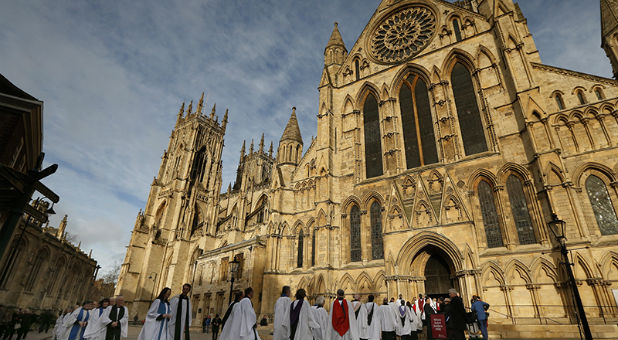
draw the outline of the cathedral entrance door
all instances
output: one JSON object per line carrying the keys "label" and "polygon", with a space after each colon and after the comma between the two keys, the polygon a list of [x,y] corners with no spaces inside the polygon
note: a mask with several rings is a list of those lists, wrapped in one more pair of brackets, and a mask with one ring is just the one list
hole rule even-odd
{"label": "cathedral entrance door", "polygon": [[454,287],[453,281],[451,278],[450,268],[443,258],[440,255],[434,254],[429,257],[426,264],[424,273],[425,279],[425,294],[434,297],[440,296],[445,297],[448,293],[448,289]]}

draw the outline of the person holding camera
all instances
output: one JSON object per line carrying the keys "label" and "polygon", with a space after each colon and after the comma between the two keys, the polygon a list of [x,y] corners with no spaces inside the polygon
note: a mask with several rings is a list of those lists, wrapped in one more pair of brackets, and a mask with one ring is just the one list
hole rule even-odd
{"label": "person holding camera", "polygon": [[484,340],[488,339],[487,329],[489,313],[487,311],[490,305],[482,300],[480,296],[475,296],[474,301],[471,306],[471,310],[476,314],[476,318],[478,322],[480,330]]}

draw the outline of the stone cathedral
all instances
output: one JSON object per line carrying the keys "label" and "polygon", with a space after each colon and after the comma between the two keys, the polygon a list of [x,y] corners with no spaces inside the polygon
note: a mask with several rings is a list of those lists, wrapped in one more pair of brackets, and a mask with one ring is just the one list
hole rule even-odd
{"label": "stone cathedral", "polygon": [[[510,0],[473,0],[449,2],[440,0],[382,1],[353,46],[346,48],[336,23],[324,51],[324,65],[318,89],[317,138],[306,141],[301,135],[296,116],[317,114],[294,108],[277,147],[265,147],[263,138],[258,144],[242,145],[235,184],[222,189],[222,156],[228,113],[219,123],[215,107],[208,115],[202,99],[180,111],[143,212],[138,214],[116,291],[130,301],[130,313],[143,319],[151,301],[163,287],[171,287],[176,295],[184,282],[192,283],[194,326],[198,326],[205,315],[225,312],[230,292],[230,261],[240,261],[233,288],[235,292],[251,285],[256,292],[253,302],[258,317],[272,318],[273,306],[283,285],[306,289],[311,301],[320,294],[331,300],[339,287],[348,294],[375,295],[380,299],[400,294],[409,299],[420,293],[438,296],[455,286],[468,304],[475,293],[491,304],[490,333],[503,337],[579,336],[574,303],[557,244],[547,225],[554,213],[564,221],[578,287],[595,336],[616,336],[617,307],[611,290],[618,288],[618,110],[618,85],[615,80],[543,64],[523,12]],[[615,70],[618,45],[616,0],[601,0],[603,46]]]}

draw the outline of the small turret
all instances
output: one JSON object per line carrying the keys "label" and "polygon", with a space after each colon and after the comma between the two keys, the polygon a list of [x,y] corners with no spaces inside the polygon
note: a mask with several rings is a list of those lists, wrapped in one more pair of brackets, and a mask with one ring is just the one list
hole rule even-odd
{"label": "small turret", "polygon": [[216,103],[214,103],[214,104],[211,111],[210,116],[211,121],[214,118],[216,110]]}
{"label": "small turret", "polygon": [[182,121],[183,117],[185,103],[183,102],[177,116],[177,118],[176,127]]}
{"label": "small turret", "polygon": [[292,113],[280,140],[278,151],[278,162],[281,164],[290,164],[297,165],[300,159],[302,151],[303,142],[296,115],[296,108],[292,107]]}
{"label": "small turret", "polygon": [[249,154],[253,154],[254,150],[254,141],[252,138],[250,146]]}
{"label": "small turret", "polygon": [[264,150],[264,133],[262,133],[259,145],[259,151],[261,154]]}
{"label": "small turret", "polygon": [[202,111],[204,100],[204,92],[202,92],[199,102],[198,101],[198,106],[196,114],[199,115],[203,114],[202,113]]}
{"label": "small turret", "polygon": [[189,105],[188,106],[186,113],[186,116],[189,117],[192,113],[192,100],[191,100]]}
{"label": "small turret", "polygon": [[228,109],[226,109],[222,123],[222,125],[221,125],[223,129],[225,129],[228,121]]}
{"label": "small turret", "polygon": [[325,62],[325,66],[328,67],[334,65],[341,66],[345,57],[347,56],[347,50],[344,43],[340,33],[338,29],[338,23],[335,21],[333,30],[324,51]]}
{"label": "small turret", "polygon": [[244,159],[245,153],[245,143],[246,143],[244,139],[243,142],[240,153],[240,160],[242,161],[243,157]]}
{"label": "small turret", "polygon": [[61,240],[64,239],[65,235],[66,228],[68,215],[65,214],[59,225],[58,230],[56,237]]}
{"label": "small turret", "polygon": [[268,156],[272,158],[273,150],[273,142],[271,141],[268,153],[270,155]]}

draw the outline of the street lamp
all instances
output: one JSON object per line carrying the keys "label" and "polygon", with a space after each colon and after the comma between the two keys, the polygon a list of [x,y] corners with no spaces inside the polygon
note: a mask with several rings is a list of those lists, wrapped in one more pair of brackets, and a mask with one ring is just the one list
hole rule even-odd
{"label": "street lamp", "polygon": [[235,281],[235,275],[238,269],[240,262],[234,257],[232,261],[229,263],[230,265],[231,282],[229,298],[228,304],[231,304],[232,298],[234,279]]}
{"label": "street lamp", "polygon": [[566,244],[566,229],[565,231],[566,222],[557,218],[557,214],[552,214],[552,220],[548,224],[550,230],[560,245],[560,250],[569,280],[576,304],[578,317],[581,322],[584,334],[586,340],[593,340],[592,336],[580,295],[578,290],[573,272],[571,268],[572,264],[569,259],[568,254],[568,250]]}

